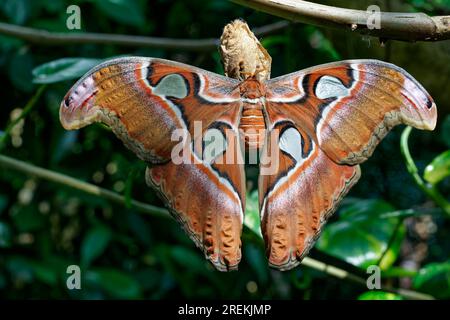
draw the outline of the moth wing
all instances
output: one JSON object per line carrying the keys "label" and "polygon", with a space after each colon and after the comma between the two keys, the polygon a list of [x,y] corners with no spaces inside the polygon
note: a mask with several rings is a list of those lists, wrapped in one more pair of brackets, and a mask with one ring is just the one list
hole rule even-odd
{"label": "moth wing", "polygon": [[[412,76],[397,66],[374,60],[352,60],[318,66],[270,80],[267,84],[266,111],[268,135],[262,158],[261,172],[269,172],[260,176],[259,188],[262,229],[271,266],[284,270],[296,266],[313,245],[323,225],[336,208],[342,198],[357,180],[360,174],[358,164],[366,160],[389,130],[396,125],[402,123],[421,129],[431,130],[435,127],[437,115],[436,106],[428,93]],[[274,170],[263,163],[270,163],[270,154],[274,153]],[[278,131],[279,137],[271,137],[269,133]]]}
{"label": "moth wing", "polygon": [[281,118],[285,119],[287,115],[293,122],[299,125],[316,140],[322,150],[335,162],[350,165],[361,163],[371,156],[376,146],[394,126],[403,123],[419,129],[433,130],[437,120],[437,108],[427,91],[410,74],[395,65],[375,60],[349,60],[318,66],[270,80],[267,85],[269,86],[267,111],[273,123]]}
{"label": "moth wing", "polygon": [[[102,122],[108,125],[130,150],[150,165],[146,174],[146,182],[156,189],[176,219],[180,222],[191,238],[219,270],[228,270],[236,268],[241,256],[240,249],[240,236],[242,228],[245,189],[245,177],[242,161],[229,161],[229,165],[221,161],[223,157],[242,158],[240,145],[236,135],[241,107],[237,81],[194,67],[161,59],[128,57],[111,60],[100,65],[90,71],[78,81],[66,95],[60,107],[60,120],[65,129],[78,129],[94,122]],[[206,148],[212,154],[205,154],[201,147],[212,133],[216,133],[216,151]],[[175,165],[172,158],[174,150],[182,141],[185,162]],[[186,140],[180,141],[181,136],[186,136]]]}
{"label": "moth wing", "polygon": [[262,232],[265,242],[267,254],[270,266],[282,270],[288,270],[298,265],[313,245],[323,225],[341,200],[360,177],[360,169],[358,165],[353,166],[337,164],[328,157],[305,131],[291,122],[287,121],[279,123],[268,132],[261,157],[259,184],[260,214]]}

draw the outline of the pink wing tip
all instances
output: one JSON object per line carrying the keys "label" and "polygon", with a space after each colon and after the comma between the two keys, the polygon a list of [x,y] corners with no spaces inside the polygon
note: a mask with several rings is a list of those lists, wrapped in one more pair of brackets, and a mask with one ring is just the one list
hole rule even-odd
{"label": "pink wing tip", "polygon": [[426,130],[434,130],[436,126],[437,122],[437,108],[436,104],[432,101],[431,102],[431,107],[429,108],[430,116],[426,124],[427,124]]}
{"label": "pink wing tip", "polygon": [[95,100],[94,98],[98,91],[92,84],[91,77],[86,78],[81,80],[71,88],[62,101],[60,107],[60,121],[63,127],[67,130],[72,130],[81,128],[95,121],[97,116],[97,112],[98,108],[95,108]]}
{"label": "pink wing tip", "polygon": [[412,77],[409,75],[405,78],[404,87],[401,93],[403,97],[405,105],[409,107],[403,112],[403,114],[406,124],[422,129],[429,130],[434,130],[437,120],[437,108],[435,103],[430,95],[423,86]]}

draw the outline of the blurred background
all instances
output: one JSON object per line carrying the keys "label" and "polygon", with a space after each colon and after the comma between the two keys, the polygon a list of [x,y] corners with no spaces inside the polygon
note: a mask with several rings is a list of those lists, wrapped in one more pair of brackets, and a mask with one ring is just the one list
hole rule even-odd
{"label": "blurred background", "polygon": [[[400,147],[401,126],[394,129],[379,146],[371,159],[362,165],[362,177],[326,226],[319,241],[309,255],[313,259],[337,267],[363,279],[367,278],[366,267],[377,264],[382,270],[382,290],[371,291],[362,283],[348,277],[340,279],[308,265],[286,272],[268,269],[261,238],[258,233],[257,195],[255,191],[256,168],[248,167],[247,219],[243,234],[243,258],[238,272],[222,273],[215,271],[175,222],[169,219],[146,214],[130,206],[123,206],[69,187],[33,177],[0,165],[0,297],[4,299],[161,299],[168,298],[289,299],[403,299],[412,297],[391,292],[393,288],[404,288],[439,299],[450,299],[450,218],[448,204],[450,185],[450,117],[450,42],[426,43],[409,43],[389,41],[382,47],[378,40],[347,31],[322,29],[302,24],[291,24],[259,37],[273,59],[272,78],[315,65],[343,59],[373,58],[395,63],[412,74],[434,96],[439,112],[439,122],[435,132],[413,131],[409,139],[410,151],[421,176],[444,201],[438,205],[426,195],[408,172]],[[128,203],[131,198],[160,207],[162,203],[144,183],[145,164],[137,159],[113,134],[100,125],[92,125],[80,131],[68,132],[63,130],[58,119],[59,104],[72,84],[91,67],[110,57],[121,55],[136,55],[172,59],[224,74],[216,48],[196,52],[180,49],[144,48],[105,44],[70,44],[48,45],[33,43],[0,33],[0,149],[1,154],[85,181],[124,195]],[[269,25],[281,19],[225,1],[141,0],[1,0],[0,5],[0,22],[56,32],[90,32],[190,39],[219,38],[225,24],[236,18],[244,18],[252,28]],[[363,1],[318,1],[319,3],[364,10],[375,3],[384,11],[423,12],[432,15],[450,15],[450,0],[407,0]],[[69,290],[66,286],[68,265],[80,265],[82,290]],[[81,8],[81,30],[68,30],[66,8],[74,4]]]}

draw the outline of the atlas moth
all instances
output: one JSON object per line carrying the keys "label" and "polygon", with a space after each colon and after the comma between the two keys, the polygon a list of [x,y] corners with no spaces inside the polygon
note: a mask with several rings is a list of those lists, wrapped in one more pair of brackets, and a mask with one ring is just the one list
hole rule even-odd
{"label": "atlas moth", "polygon": [[[436,105],[425,89],[406,71],[392,64],[374,60],[350,60],[324,64],[270,79],[271,58],[243,21],[237,20],[225,27],[220,46],[226,77],[192,66],[163,59],[140,57],[123,57],[102,63],[85,74],[67,93],[60,106],[60,121],[65,129],[74,130],[98,121],[108,125],[130,150],[147,163],[146,181],[161,197],[173,216],[216,268],[223,271],[236,269],[241,259],[241,235],[244,216],[246,188],[244,166],[244,153],[257,150],[262,170],[268,162],[277,163],[268,174],[260,174],[258,187],[261,225],[269,265],[280,270],[288,270],[298,265],[313,245],[325,223],[360,176],[360,164],[370,157],[377,145],[394,126],[402,123],[419,129],[434,130],[437,117]],[[179,143],[172,135],[180,130],[188,136],[182,149],[183,157],[192,161],[173,161],[173,150]],[[213,135],[217,153],[204,155]],[[199,122],[202,130],[193,130]]]}

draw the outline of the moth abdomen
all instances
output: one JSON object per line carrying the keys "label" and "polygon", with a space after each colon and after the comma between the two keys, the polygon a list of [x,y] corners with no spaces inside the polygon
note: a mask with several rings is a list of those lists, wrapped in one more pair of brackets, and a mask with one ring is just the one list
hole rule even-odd
{"label": "moth abdomen", "polygon": [[239,128],[241,130],[243,137],[245,141],[245,145],[247,150],[252,149],[258,149],[262,148],[264,142],[265,134],[265,129],[266,127],[264,118],[262,101],[258,101],[258,102],[254,104],[246,102],[243,103],[243,108],[240,121]]}

